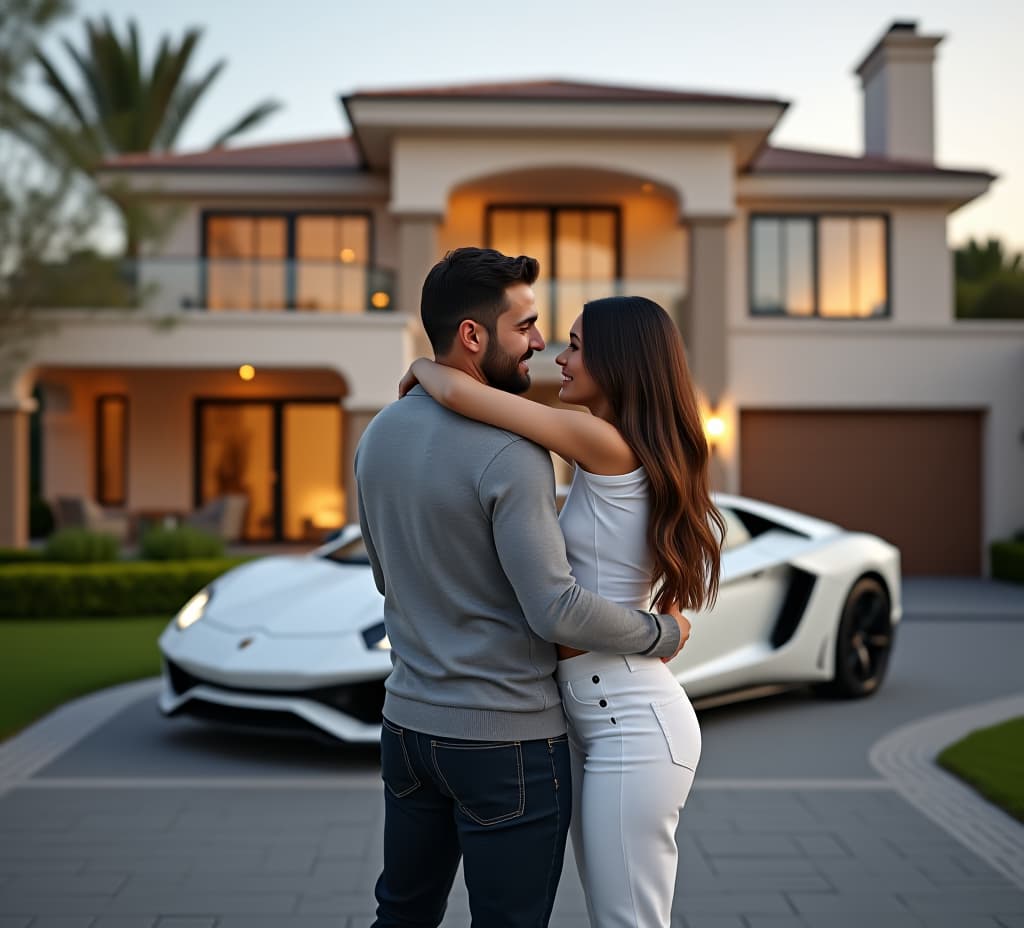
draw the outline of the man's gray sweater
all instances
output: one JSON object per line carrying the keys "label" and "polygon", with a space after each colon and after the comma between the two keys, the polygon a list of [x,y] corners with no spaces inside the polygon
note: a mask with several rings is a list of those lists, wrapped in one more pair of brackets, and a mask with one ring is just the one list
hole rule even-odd
{"label": "man's gray sweater", "polygon": [[675,653],[680,635],[674,619],[616,606],[581,588],[571,575],[555,510],[553,469],[547,451],[521,437],[459,416],[441,407],[418,385],[404,398],[381,411],[365,431],[355,456],[360,522],[377,586],[385,598],[385,624],[392,648],[393,671],[386,681],[385,715],[392,723],[431,734],[474,740],[524,740],[556,736],[566,729],[553,672],[557,663],[553,641],[586,650],[666,656]]}

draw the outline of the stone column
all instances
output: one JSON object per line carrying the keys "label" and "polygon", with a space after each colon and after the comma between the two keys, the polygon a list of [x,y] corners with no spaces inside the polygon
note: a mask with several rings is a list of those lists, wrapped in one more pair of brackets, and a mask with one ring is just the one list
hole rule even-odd
{"label": "stone column", "polygon": [[690,218],[691,262],[690,293],[687,312],[688,358],[697,385],[706,398],[708,406],[713,410],[718,404],[728,384],[726,299],[728,290],[727,239],[728,218]]}
{"label": "stone column", "polygon": [[37,408],[34,400],[9,396],[0,398],[0,547],[25,547],[28,541],[29,500],[29,415]]}
{"label": "stone column", "polygon": [[[728,254],[728,227],[731,219],[727,217],[701,218],[690,218],[690,291],[686,306],[684,334],[687,340],[688,360],[696,385],[702,395],[707,413],[720,413],[723,398],[728,388],[727,332]],[[710,477],[713,490],[724,491],[728,485],[728,462],[719,441],[713,449],[710,461]]]}
{"label": "stone column", "polygon": [[[420,317],[420,300],[423,282],[428,271],[439,259],[437,237],[437,231],[442,217],[434,213],[396,214],[398,228],[398,264],[396,309],[406,313],[418,321]],[[417,324],[415,331],[415,355],[433,356],[421,325]]]}
{"label": "stone column", "polygon": [[345,403],[343,415],[343,482],[346,504],[346,522],[358,522],[358,512],[357,492],[354,468],[355,453],[360,439],[368,424],[380,410],[379,408],[352,408]]}

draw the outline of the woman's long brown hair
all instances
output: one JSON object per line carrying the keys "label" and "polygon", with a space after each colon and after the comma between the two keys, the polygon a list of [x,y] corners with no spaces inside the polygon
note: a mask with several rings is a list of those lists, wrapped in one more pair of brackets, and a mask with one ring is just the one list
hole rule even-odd
{"label": "woman's long brown hair", "polygon": [[676,602],[681,609],[698,610],[714,604],[718,591],[722,540],[725,536],[725,523],[710,497],[709,450],[680,332],[662,307],[643,297],[613,297],[585,303],[582,316],[584,365],[611,405],[615,423],[646,471],[650,492],[648,539],[653,559],[654,605],[663,611]]}

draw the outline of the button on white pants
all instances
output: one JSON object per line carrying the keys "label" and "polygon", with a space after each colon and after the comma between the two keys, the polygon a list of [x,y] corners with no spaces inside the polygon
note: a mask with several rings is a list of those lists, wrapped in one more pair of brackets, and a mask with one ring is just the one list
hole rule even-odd
{"label": "button on white pants", "polygon": [[558,662],[557,677],[569,726],[573,784],[572,842],[592,928],[669,928],[678,857],[675,835],[680,813],[690,789],[701,751],[700,727],[688,697],[666,666],[657,658],[589,653]]}

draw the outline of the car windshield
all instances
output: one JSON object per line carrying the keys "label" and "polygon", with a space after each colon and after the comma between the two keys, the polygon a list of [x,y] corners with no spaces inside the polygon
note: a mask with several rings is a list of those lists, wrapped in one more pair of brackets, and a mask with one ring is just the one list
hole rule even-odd
{"label": "car windshield", "polygon": [[728,508],[719,506],[718,508],[726,524],[726,534],[722,548],[725,551],[733,550],[746,544],[751,540],[751,534],[735,512]]}
{"label": "car windshield", "polygon": [[325,554],[324,557],[337,563],[346,564],[369,565],[369,559],[361,537],[357,537]]}

